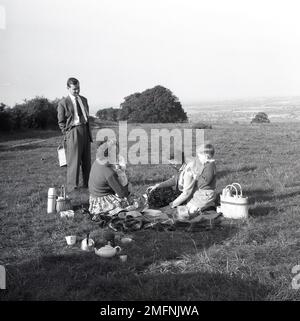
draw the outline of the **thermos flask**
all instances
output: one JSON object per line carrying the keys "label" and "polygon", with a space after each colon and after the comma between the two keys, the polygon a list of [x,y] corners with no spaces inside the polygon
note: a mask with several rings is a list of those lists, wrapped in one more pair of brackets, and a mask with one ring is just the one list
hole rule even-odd
{"label": "thermos flask", "polygon": [[47,212],[48,214],[55,213],[56,211],[56,192],[55,188],[49,188],[48,193],[48,197]]}

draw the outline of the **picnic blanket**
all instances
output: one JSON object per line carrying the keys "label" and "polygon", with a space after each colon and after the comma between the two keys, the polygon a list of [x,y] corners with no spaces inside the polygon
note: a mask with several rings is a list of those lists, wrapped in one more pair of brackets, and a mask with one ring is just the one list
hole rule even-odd
{"label": "picnic blanket", "polygon": [[176,209],[167,209],[163,208],[160,210],[145,209],[141,211],[134,210],[132,211],[120,210],[119,212],[112,215],[97,215],[97,218],[93,217],[93,221],[97,222],[101,228],[108,226],[108,227],[114,231],[131,232],[143,229],[166,230],[170,231],[178,229],[192,230],[203,229],[211,229],[220,224],[222,218],[221,214],[212,209],[202,212],[195,216],[183,221],[176,220],[174,213],[175,213]]}

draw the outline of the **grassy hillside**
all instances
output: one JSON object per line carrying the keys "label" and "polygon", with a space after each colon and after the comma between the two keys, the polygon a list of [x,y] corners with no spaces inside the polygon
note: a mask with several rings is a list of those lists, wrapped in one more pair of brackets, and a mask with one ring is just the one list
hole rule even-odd
{"label": "grassy hillside", "polygon": [[[80,242],[90,230],[94,239],[100,239],[102,234],[97,224],[77,212],[74,220],[66,222],[56,215],[47,215],[47,189],[52,186],[58,187],[65,182],[66,169],[58,166],[56,149],[61,139],[55,131],[42,137],[14,137],[9,140],[2,136],[0,144],[0,218],[1,222],[0,245],[0,264],[5,265],[7,270],[7,291],[0,291],[0,299],[5,300],[299,300],[299,291],[291,289],[292,267],[300,263],[300,208],[299,204],[300,186],[299,140],[300,132],[300,123],[288,124],[250,125],[213,125],[213,129],[207,130],[204,134],[215,144],[218,173],[217,187],[219,192],[229,183],[238,182],[244,187],[244,193],[249,196],[251,205],[250,216],[247,221],[224,220],[221,226],[213,230],[189,232],[183,230],[165,231],[143,230],[133,233],[134,242],[122,246],[124,253],[128,254],[128,260],[124,265],[118,258],[104,259],[80,250]],[[174,173],[165,165],[129,165],[129,176],[136,193],[142,193],[149,185],[167,178]],[[68,247],[65,242],[64,235],[75,232],[79,240],[75,247]],[[84,190],[74,202],[74,206],[87,205],[88,193]],[[96,153],[93,145],[92,159]],[[37,140],[35,144],[23,144]]]}

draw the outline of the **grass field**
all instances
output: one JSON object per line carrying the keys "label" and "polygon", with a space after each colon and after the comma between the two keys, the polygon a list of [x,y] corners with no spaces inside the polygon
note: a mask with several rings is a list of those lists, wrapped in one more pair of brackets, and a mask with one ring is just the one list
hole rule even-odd
{"label": "grass field", "polygon": [[[0,300],[296,300],[300,299],[300,290],[292,289],[292,268],[300,262],[300,160],[300,123],[286,124],[273,124],[265,125],[213,124],[213,129],[205,131],[205,136],[215,144],[218,173],[217,188],[219,192],[228,184],[238,181],[244,188],[244,192],[250,199],[250,218],[246,221],[224,220],[221,226],[209,231],[187,232],[183,230],[169,231],[142,230],[133,233],[134,242],[122,247],[129,260],[124,264],[118,258],[104,259],[80,250],[80,242],[90,230],[94,239],[101,238],[101,231],[96,223],[91,222],[87,216],[77,214],[74,220],[68,223],[55,214],[46,214],[48,187],[65,184],[66,169],[58,166],[56,149],[61,138],[58,132],[37,132],[24,135],[2,136],[0,140],[0,217],[1,221],[0,262],[7,269],[7,290],[0,292]],[[172,169],[164,165],[129,165],[129,175],[135,193],[143,193],[147,187],[172,175]],[[75,232],[79,239],[75,247],[66,246],[64,235]],[[88,193],[83,191],[73,204],[79,206],[88,202]],[[41,140],[37,143],[27,144],[35,140]],[[94,160],[95,147],[91,153]]]}

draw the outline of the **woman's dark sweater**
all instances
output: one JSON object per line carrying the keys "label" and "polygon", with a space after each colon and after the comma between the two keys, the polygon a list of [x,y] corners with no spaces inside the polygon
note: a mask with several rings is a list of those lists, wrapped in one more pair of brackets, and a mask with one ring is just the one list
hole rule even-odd
{"label": "woman's dark sweater", "polygon": [[99,197],[111,194],[118,194],[120,198],[127,197],[129,194],[128,189],[128,185],[122,186],[119,181],[117,175],[109,165],[101,165],[96,159],[93,164],[90,172],[89,181],[88,185],[90,194],[94,196]]}

